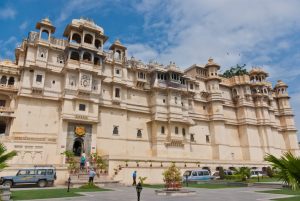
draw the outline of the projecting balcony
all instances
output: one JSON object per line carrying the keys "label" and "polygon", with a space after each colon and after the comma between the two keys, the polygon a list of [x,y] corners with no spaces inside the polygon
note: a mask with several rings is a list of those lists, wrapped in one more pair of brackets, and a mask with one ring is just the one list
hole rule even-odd
{"label": "projecting balcony", "polygon": [[13,113],[14,115],[14,109],[13,109],[9,107],[0,106],[0,117],[14,117]]}
{"label": "projecting balcony", "polygon": [[11,92],[12,91],[17,92],[18,90],[18,85],[15,83],[14,85],[0,84],[0,90],[3,90]]}

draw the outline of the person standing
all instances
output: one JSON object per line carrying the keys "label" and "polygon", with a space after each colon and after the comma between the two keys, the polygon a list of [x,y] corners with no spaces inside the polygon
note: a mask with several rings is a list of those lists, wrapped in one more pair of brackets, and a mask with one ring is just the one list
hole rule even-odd
{"label": "person standing", "polygon": [[132,175],[133,180],[133,184],[131,185],[136,186],[136,183],[137,171],[134,171]]}
{"label": "person standing", "polygon": [[85,155],[82,155],[80,159],[80,170],[83,170],[85,166],[86,159]]}
{"label": "person standing", "polygon": [[97,174],[95,172],[92,167],[89,171],[89,182],[90,184],[93,183],[95,175]]}

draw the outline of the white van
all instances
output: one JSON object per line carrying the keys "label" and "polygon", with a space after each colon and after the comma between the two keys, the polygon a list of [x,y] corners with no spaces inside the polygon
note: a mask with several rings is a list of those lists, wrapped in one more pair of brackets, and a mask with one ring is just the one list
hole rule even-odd
{"label": "white van", "polygon": [[196,181],[211,180],[215,178],[209,174],[211,173],[208,170],[204,169],[198,169],[196,170],[189,170],[185,171],[185,173],[183,175],[183,180],[185,183],[186,179],[189,181]]}

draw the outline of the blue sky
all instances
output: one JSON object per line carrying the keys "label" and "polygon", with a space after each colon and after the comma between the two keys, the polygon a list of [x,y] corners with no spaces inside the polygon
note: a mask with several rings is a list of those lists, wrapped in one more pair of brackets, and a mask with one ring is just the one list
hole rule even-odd
{"label": "blue sky", "polygon": [[244,0],[159,0],[68,0],[61,1],[55,0],[16,0],[12,1],[6,0],[0,0],[0,59],[14,59],[14,49],[27,35],[29,31],[34,30],[36,22],[48,16],[57,29],[54,36],[61,38],[65,26],[74,18],[85,17],[92,18],[96,23],[104,28],[105,33],[109,38],[106,47],[118,38],[128,47],[128,54],[147,62],[152,59],[165,64],[173,61],[183,69],[195,63],[204,64],[211,55],[220,64],[223,71],[227,68],[238,64],[246,64],[249,69],[253,66],[261,66],[270,73],[269,80],[274,83],[280,78],[289,85],[289,92],[296,119],[296,126],[300,130],[300,19],[300,1],[294,0],[254,0],[250,1]]}

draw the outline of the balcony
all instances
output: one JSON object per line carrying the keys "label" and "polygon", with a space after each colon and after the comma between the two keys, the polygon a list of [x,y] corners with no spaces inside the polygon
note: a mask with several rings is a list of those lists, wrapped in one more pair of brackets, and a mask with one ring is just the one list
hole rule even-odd
{"label": "balcony", "polygon": [[14,111],[15,110],[9,107],[0,106],[0,117],[15,117],[13,115]]}
{"label": "balcony", "polygon": [[0,84],[0,90],[3,90],[11,92],[11,91],[16,92],[18,91],[18,87],[17,84],[12,85]]}

